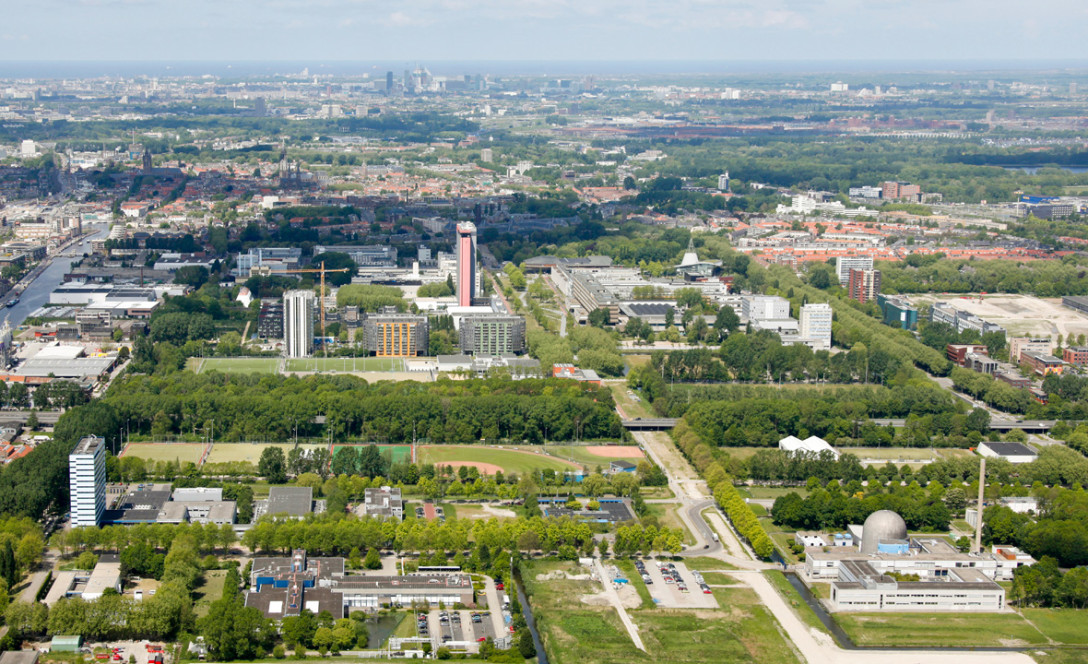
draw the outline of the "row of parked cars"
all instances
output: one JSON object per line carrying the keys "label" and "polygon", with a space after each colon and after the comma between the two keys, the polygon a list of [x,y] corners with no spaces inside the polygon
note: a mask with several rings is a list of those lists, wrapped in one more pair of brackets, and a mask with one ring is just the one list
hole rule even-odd
{"label": "row of parked cars", "polygon": [[652,585],[653,583],[652,578],[648,574],[646,568],[645,563],[641,560],[636,559],[634,564],[643,581],[647,585]]}
{"label": "row of parked cars", "polygon": [[689,592],[685,581],[683,580],[674,563],[660,563],[659,561],[658,566],[666,584],[675,584],[681,592]]}
{"label": "row of parked cars", "polygon": [[708,585],[706,584],[702,575],[699,571],[692,570],[692,575],[694,579],[699,586],[701,590],[705,594],[712,594],[712,591]]}

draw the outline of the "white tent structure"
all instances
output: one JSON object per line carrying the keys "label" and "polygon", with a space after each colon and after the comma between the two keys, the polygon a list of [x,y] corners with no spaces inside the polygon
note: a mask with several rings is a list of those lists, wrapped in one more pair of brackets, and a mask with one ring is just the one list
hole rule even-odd
{"label": "white tent structure", "polygon": [[824,440],[816,436],[811,436],[803,440],[791,435],[784,438],[779,441],[779,448],[791,453],[796,453],[800,452],[814,456],[818,456],[822,452],[830,452],[837,461],[840,455],[840,453]]}

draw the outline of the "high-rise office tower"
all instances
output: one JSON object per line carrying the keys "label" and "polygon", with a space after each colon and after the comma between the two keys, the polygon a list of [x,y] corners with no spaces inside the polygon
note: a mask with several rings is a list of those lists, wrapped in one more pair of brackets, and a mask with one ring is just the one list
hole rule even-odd
{"label": "high-rise office tower", "polygon": [[459,306],[471,306],[475,294],[476,276],[476,226],[470,222],[462,222],[457,225],[457,251],[458,267],[457,292]]}
{"label": "high-rise office tower", "polygon": [[69,456],[71,515],[71,527],[97,526],[101,525],[105,507],[106,470],[105,465],[105,439],[94,436],[87,436],[81,439]]}
{"label": "high-rise office tower", "polygon": [[387,71],[386,78],[386,91],[388,92],[392,91],[394,83],[394,76],[392,71]]}
{"label": "high-rise office tower", "polygon": [[315,300],[314,292],[306,290],[292,290],[284,293],[283,327],[284,331],[284,353],[286,357],[307,357],[312,353]]}

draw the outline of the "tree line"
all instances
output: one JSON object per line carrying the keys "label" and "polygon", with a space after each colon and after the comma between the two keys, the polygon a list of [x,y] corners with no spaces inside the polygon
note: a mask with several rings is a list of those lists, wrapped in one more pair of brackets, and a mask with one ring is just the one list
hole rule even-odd
{"label": "tree line", "polygon": [[896,357],[879,348],[869,351],[859,344],[848,352],[832,354],[827,351],[815,351],[803,344],[783,345],[778,334],[768,331],[760,331],[749,334],[731,333],[716,351],[709,349],[696,349],[680,351],[653,351],[650,365],[665,381],[674,382],[805,382],[809,381],[842,384],[861,382],[884,384],[897,374],[902,364]]}
{"label": "tree line", "polygon": [[1038,514],[1035,519],[1028,515],[1014,512],[1006,506],[992,505],[984,509],[984,537],[988,543],[1016,545],[1038,559],[1051,556],[1063,569],[1088,565],[1088,492],[1079,486],[1072,489],[1057,489],[1036,492],[1041,494]]}
{"label": "tree line", "polygon": [[770,512],[775,523],[799,530],[843,530],[848,524],[861,524],[871,513],[881,510],[890,510],[900,515],[911,530],[934,531],[948,531],[952,513],[939,494],[928,493],[915,484],[905,487],[893,485],[888,493],[882,492],[883,485],[870,486],[865,496],[849,495],[843,491],[837,482],[832,482],[826,487],[817,488],[803,499],[797,492],[791,492],[776,499]]}
{"label": "tree line", "polygon": [[973,261],[947,259],[916,265],[908,263],[880,262],[882,291],[889,293],[925,293],[938,292],[961,293],[1028,293],[1041,297],[1053,297],[1088,294],[1088,279],[1083,258],[1071,255],[1058,260],[1021,261],[1001,260]]}
{"label": "tree line", "polygon": [[426,384],[411,382],[368,384],[365,380],[348,376],[310,376],[306,378],[252,375],[228,375],[212,372],[205,374],[180,373],[169,377],[133,375],[116,380],[101,400],[66,412],[58,423],[60,430],[113,435],[125,424],[133,435],[162,439],[208,430],[215,424],[216,440],[287,440],[295,435],[341,441],[361,438],[399,443],[426,438],[436,442],[521,441],[616,439],[623,435],[609,389],[563,379],[532,379],[512,381],[495,378],[461,381],[444,380]]}
{"label": "tree line", "polygon": [[[765,386],[732,385],[712,386],[678,386],[661,394],[653,403],[657,412],[666,417],[683,417],[702,439],[717,446],[775,446],[782,437],[793,435],[803,439],[814,434],[834,444],[842,438],[847,444],[858,444],[854,439],[868,439],[872,442],[905,446],[931,446],[934,433],[964,436],[971,431],[978,437],[989,428],[989,419],[982,414],[964,414],[952,395],[927,380],[890,388],[874,386],[806,386],[787,389]],[[867,421],[873,418],[905,418],[908,427],[890,432]]]}
{"label": "tree line", "polygon": [[[594,549],[594,528],[587,523],[564,517],[474,520],[452,519],[440,522],[407,518],[401,522],[349,515],[318,515],[301,520],[264,517],[242,536],[241,543],[251,550],[287,555],[294,548],[305,548],[313,555],[350,555],[353,549],[364,550],[372,548],[397,552],[418,552],[430,555],[439,552],[449,556],[486,545],[494,556],[498,550],[527,553],[559,553],[567,545],[575,550]],[[625,523],[625,541],[635,541],[640,552],[667,552],[682,548],[682,533],[666,528]]]}
{"label": "tree line", "polygon": [[685,421],[681,421],[673,430],[673,437],[678,447],[707,482],[717,502],[741,537],[749,543],[758,557],[769,559],[776,553],[774,544],[752,511],[733,485],[733,479],[715,457],[714,451]]}

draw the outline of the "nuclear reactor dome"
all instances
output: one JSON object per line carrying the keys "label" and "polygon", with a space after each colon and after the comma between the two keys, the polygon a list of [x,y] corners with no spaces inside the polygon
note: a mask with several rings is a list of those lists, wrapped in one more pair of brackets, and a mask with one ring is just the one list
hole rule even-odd
{"label": "nuclear reactor dome", "polygon": [[861,554],[874,554],[878,552],[878,543],[897,540],[906,540],[908,537],[906,524],[902,517],[890,510],[880,510],[871,514],[864,522],[862,536]]}

